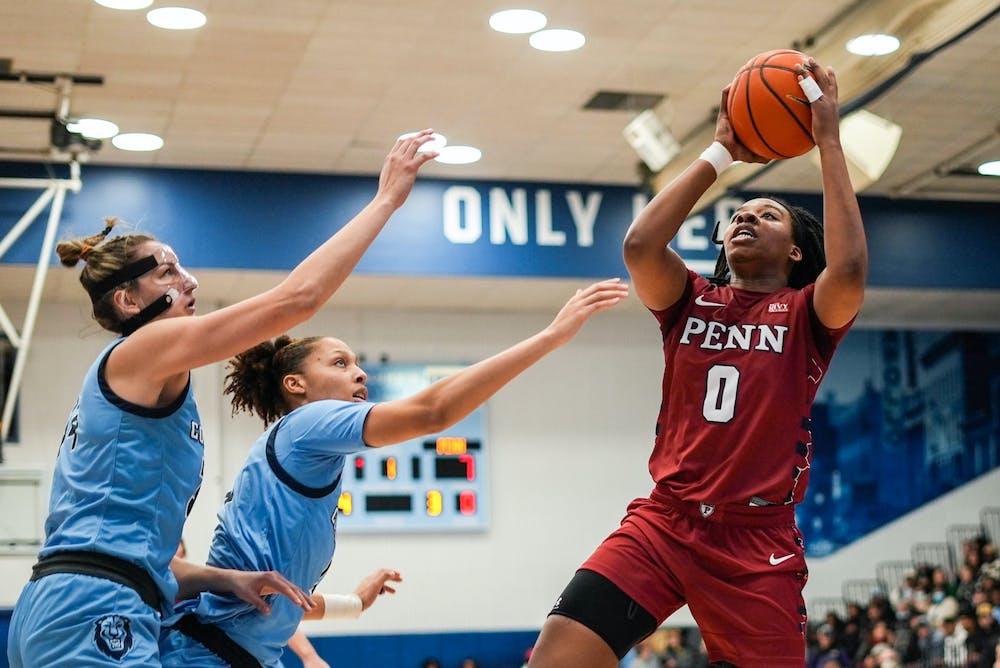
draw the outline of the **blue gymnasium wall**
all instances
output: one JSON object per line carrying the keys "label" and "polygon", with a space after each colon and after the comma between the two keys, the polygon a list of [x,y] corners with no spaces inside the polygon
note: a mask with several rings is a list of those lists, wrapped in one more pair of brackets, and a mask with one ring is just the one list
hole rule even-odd
{"label": "blue gymnasium wall", "polygon": [[[405,206],[394,217],[359,264],[359,274],[438,276],[546,277],[588,277],[626,276],[620,242],[644,196],[632,187],[420,179]],[[83,189],[68,196],[59,237],[84,236],[99,231],[104,216],[117,215],[138,229],[169,240],[187,267],[207,269],[288,270],[362,208],[375,192],[375,177],[277,174],[242,172],[94,167],[83,167]],[[942,203],[861,198],[871,256],[869,286],[887,288],[1000,289],[1000,225],[1000,206],[974,203]],[[691,217],[672,246],[700,272],[715,263],[716,249],[709,239],[715,219],[726,218],[741,195],[719,201],[714,208]],[[0,234],[5,233],[37,197],[38,191],[0,190]],[[1,258],[0,263],[35,263],[44,225],[36,224]],[[0,175],[46,175],[37,165],[0,164]],[[789,200],[821,212],[819,197],[789,196]]]}
{"label": "blue gymnasium wall", "polygon": [[[532,646],[539,631],[508,631],[502,632],[345,636],[341,637],[316,637],[310,639],[318,654],[329,662],[333,668],[419,668],[424,659],[433,657],[441,661],[443,668],[458,668],[465,657],[475,657],[480,668],[520,668],[523,662],[525,650]],[[11,609],[0,610],[0,668],[9,668],[6,650]],[[302,663],[292,651],[286,651],[282,659],[285,668],[302,668]]]}
{"label": "blue gymnasium wall", "polygon": [[[845,338],[814,406],[814,440],[817,444],[808,495],[797,514],[811,555],[825,555],[1000,464],[1000,333],[854,330]],[[626,276],[620,249],[626,228],[646,198],[632,188],[568,184],[461,182],[419,179],[409,200],[360,262],[358,273],[419,276],[584,277]],[[138,229],[169,240],[189,268],[288,270],[368,202],[377,184],[376,178],[183,170],[106,168],[84,167],[82,192],[68,197],[59,238],[95,233],[105,215],[119,215]],[[1000,207],[994,204],[942,203],[861,198],[871,257],[870,285],[877,288],[1000,289]],[[319,651],[338,667],[376,665],[382,668],[415,668],[424,657],[435,656],[452,668],[466,655],[478,657],[483,668],[517,668],[538,631],[328,637],[313,639]],[[709,272],[717,252],[708,239],[715,219],[726,218],[747,193],[738,193],[691,217],[673,246],[698,271]],[[6,232],[37,196],[36,192],[0,190],[0,236]],[[36,223],[0,263],[35,263],[41,242],[42,225]],[[0,175],[29,176],[35,165],[0,165]],[[792,195],[787,200],[820,212],[820,197]],[[9,611],[0,611],[0,647],[4,648]],[[290,656],[288,668],[301,665]]]}

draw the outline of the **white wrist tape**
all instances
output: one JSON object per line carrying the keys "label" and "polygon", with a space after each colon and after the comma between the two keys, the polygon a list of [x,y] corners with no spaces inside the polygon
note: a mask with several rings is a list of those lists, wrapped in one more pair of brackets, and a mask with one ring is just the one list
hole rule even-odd
{"label": "white wrist tape", "polygon": [[807,76],[797,82],[810,103],[814,102],[824,96],[818,85],[812,77]]}
{"label": "white wrist tape", "polygon": [[733,157],[723,144],[717,141],[715,141],[698,156],[713,166],[718,176],[734,162]]}
{"label": "white wrist tape", "polygon": [[362,612],[363,606],[361,598],[356,594],[341,595],[337,594],[322,594],[325,606],[325,610],[322,619],[347,618],[358,618]]}

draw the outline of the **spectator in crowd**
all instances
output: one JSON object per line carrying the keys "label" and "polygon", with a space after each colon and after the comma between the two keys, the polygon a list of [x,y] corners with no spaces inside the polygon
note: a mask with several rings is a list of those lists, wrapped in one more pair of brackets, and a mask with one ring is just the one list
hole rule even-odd
{"label": "spectator in crowd", "polygon": [[627,662],[623,660],[621,665],[625,668],[662,668],[663,664],[661,658],[656,652],[652,643],[647,641],[640,642],[635,648]]}
{"label": "spectator in crowd", "polygon": [[919,660],[922,654],[920,645],[922,641],[921,632],[925,636],[929,635],[930,629],[924,617],[917,614],[912,608],[904,612],[897,612],[896,635],[894,646],[905,664],[910,664]]}
{"label": "spectator in crowd", "polygon": [[968,655],[965,643],[967,638],[967,633],[963,627],[957,624],[957,617],[949,616],[943,620],[938,632],[942,638],[941,648],[942,652],[942,666],[949,668],[966,668]]}
{"label": "spectator in crowd", "polygon": [[841,648],[845,650],[850,657],[856,654],[861,642],[861,635],[862,631],[865,626],[865,617],[862,613],[862,609],[859,603],[853,602],[847,602],[847,613],[842,632],[838,635]]}
{"label": "spectator in crowd", "polygon": [[899,653],[893,648],[885,645],[878,645],[873,651],[865,660],[862,665],[866,668],[901,668],[902,666]]}
{"label": "spectator in crowd", "polygon": [[955,598],[961,602],[966,601],[971,602],[976,591],[977,587],[977,581],[978,569],[968,563],[964,563],[960,569],[958,583],[955,589]]}
{"label": "spectator in crowd", "polygon": [[978,623],[976,609],[968,602],[963,602],[959,613],[958,622],[967,634],[965,645],[967,656],[967,665],[971,668],[990,668],[995,656],[996,637],[990,637],[987,633]]}
{"label": "spectator in crowd", "polygon": [[949,596],[955,596],[956,583],[947,569],[942,566],[936,566],[933,570],[931,575],[932,587],[933,591],[942,590]]}
{"label": "spectator in crowd", "polygon": [[693,650],[685,644],[682,630],[679,628],[668,628],[666,631],[666,646],[663,653],[663,666],[666,668],[690,668],[694,665],[695,659]]}
{"label": "spectator in crowd", "polygon": [[931,574],[932,570],[929,565],[923,564],[916,569],[916,586],[913,592],[913,605],[920,614],[925,614],[931,604],[932,585],[931,580]]}
{"label": "spectator in crowd", "polygon": [[819,668],[850,668],[850,664],[841,662],[838,658],[831,658],[826,660]]}
{"label": "spectator in crowd", "polygon": [[851,665],[850,658],[845,651],[838,646],[835,627],[829,623],[824,623],[817,628],[815,638],[815,645],[810,648],[807,654],[806,668],[825,668],[828,663],[833,662],[845,668]]}
{"label": "spectator in crowd", "polygon": [[[867,632],[863,634],[862,641],[855,655],[855,662],[863,663],[868,659],[874,659],[886,649],[894,649],[895,632],[884,619],[877,619]],[[870,662],[872,666],[879,664]]]}
{"label": "spectator in crowd", "polygon": [[957,599],[948,592],[945,583],[941,582],[934,582],[931,598],[931,604],[928,608],[926,614],[929,622],[936,627],[940,627],[943,621],[948,618],[955,620],[957,617],[959,605]]}
{"label": "spectator in crowd", "polygon": [[976,613],[977,625],[985,635],[991,638],[994,643],[1000,640],[1000,624],[993,615],[993,608],[988,602],[981,602],[976,608]]}
{"label": "spectator in crowd", "polygon": [[899,584],[891,589],[889,595],[889,599],[894,609],[899,609],[904,606],[911,606],[916,596],[917,588],[916,570],[911,568],[905,572],[903,577]]}

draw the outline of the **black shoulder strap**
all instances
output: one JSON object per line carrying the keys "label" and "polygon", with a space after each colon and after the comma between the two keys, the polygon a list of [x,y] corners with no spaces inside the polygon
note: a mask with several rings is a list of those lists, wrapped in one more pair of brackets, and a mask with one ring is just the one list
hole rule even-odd
{"label": "black shoulder strap", "polygon": [[266,446],[266,456],[268,464],[278,479],[293,490],[302,495],[311,498],[322,498],[333,492],[339,484],[342,476],[342,472],[328,485],[324,487],[310,487],[298,481],[282,467],[278,461],[275,450],[275,438],[282,421],[280,419],[270,433]]}

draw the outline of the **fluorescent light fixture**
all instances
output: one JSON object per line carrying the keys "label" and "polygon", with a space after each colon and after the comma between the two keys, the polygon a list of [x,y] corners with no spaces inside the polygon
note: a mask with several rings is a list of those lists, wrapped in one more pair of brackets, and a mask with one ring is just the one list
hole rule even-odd
{"label": "fluorescent light fixture", "polygon": [[847,50],[854,54],[864,56],[877,56],[890,54],[898,49],[900,45],[900,40],[894,36],[885,34],[864,34],[851,39],[846,46]]}
{"label": "fluorescent light fixture", "polygon": [[162,148],[164,142],[159,136],[147,133],[126,133],[116,135],[112,140],[112,144],[120,150],[141,152],[144,151],[154,151]]}
{"label": "fluorescent light fixture", "polygon": [[[418,150],[418,152],[422,152],[435,151],[439,152],[447,145],[447,137],[437,132],[432,133],[432,139],[422,145]],[[418,132],[411,132],[400,135],[399,139],[405,139],[416,135]]]}
{"label": "fluorescent light fixture", "polygon": [[435,158],[436,161],[447,164],[468,164],[480,161],[482,154],[481,150],[475,147],[458,145],[454,146],[444,146],[440,151],[440,155]]}
{"label": "fluorescent light fixture", "polygon": [[680,152],[681,147],[665,125],[652,109],[647,109],[635,117],[623,130],[623,135],[629,144],[651,171],[655,173],[660,171]]}
{"label": "fluorescent light fixture", "polygon": [[848,159],[871,183],[880,178],[890,163],[898,147],[902,132],[901,126],[863,109],[859,109],[843,118],[840,123],[841,141]]}
{"label": "fluorescent light fixture", "polygon": [[163,7],[154,9],[147,13],[147,21],[157,27],[174,30],[188,30],[202,27],[206,22],[206,15],[197,10],[181,7]]}
{"label": "fluorescent light fixture", "polygon": [[545,27],[547,20],[545,15],[537,11],[525,9],[509,9],[494,13],[489,20],[490,27],[496,31],[504,33],[516,34],[533,33]]}
{"label": "fluorescent light fixture", "polygon": [[96,3],[107,8],[123,10],[132,10],[143,9],[149,6],[153,3],[153,0],[95,0]]}
{"label": "fluorescent light fixture", "polygon": [[529,44],[539,50],[552,52],[571,51],[581,48],[586,42],[585,36],[578,31],[566,29],[548,29],[533,33],[529,38]]}
{"label": "fluorescent light fixture", "polygon": [[[841,144],[843,148],[850,178],[853,187],[857,193],[875,183],[883,174],[891,162],[897,150],[902,134],[901,126],[866,110],[860,109],[840,119]],[[819,166],[819,153],[815,149],[809,153],[813,163]]]}
{"label": "fluorescent light fixture", "polygon": [[1000,176],[1000,160],[991,161],[985,162],[979,165],[978,169],[978,173],[985,176]]}
{"label": "fluorescent light fixture", "polygon": [[118,126],[114,123],[106,120],[94,118],[83,118],[67,123],[67,129],[71,132],[79,134],[86,138],[95,139],[106,139],[115,136],[119,130]]}

